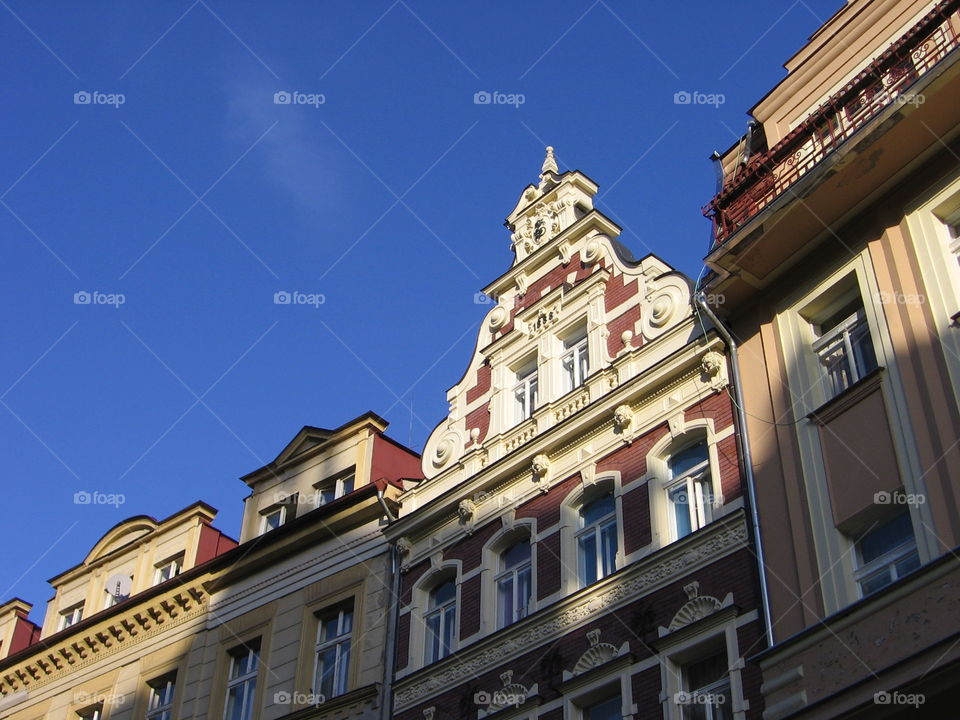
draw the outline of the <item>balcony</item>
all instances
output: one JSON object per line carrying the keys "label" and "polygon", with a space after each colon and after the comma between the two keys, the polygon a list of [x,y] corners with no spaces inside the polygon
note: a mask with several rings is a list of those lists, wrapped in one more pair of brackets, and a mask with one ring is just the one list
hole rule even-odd
{"label": "balcony", "polygon": [[723,244],[763,210],[783,195],[800,179],[892,104],[920,104],[925,99],[911,94],[910,89],[960,45],[957,30],[960,26],[960,0],[943,0],[897,41],[772,148],[751,158],[746,166],[726,178],[722,191],[702,210],[713,222],[715,244]]}

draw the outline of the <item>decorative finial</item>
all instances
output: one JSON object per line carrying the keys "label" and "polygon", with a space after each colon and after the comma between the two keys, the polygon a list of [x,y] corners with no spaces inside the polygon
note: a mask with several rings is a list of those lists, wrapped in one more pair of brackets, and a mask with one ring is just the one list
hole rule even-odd
{"label": "decorative finial", "polygon": [[554,148],[551,146],[546,146],[546,156],[542,167],[541,178],[548,172],[552,172],[558,175],[558,167],[554,155]]}

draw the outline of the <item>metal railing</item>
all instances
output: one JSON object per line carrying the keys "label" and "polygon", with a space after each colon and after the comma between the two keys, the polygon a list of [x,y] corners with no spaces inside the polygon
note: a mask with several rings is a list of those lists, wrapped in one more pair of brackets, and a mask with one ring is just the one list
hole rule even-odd
{"label": "metal railing", "polygon": [[703,210],[704,215],[713,220],[715,243],[721,244],[734,234],[754,216],[783,194],[804,175],[892,103],[923,103],[924,97],[908,92],[911,86],[960,45],[958,36],[960,0],[943,0],[882,54],[840,90],[823,103],[800,124],[769,150],[756,155],[727,178],[721,191]]}

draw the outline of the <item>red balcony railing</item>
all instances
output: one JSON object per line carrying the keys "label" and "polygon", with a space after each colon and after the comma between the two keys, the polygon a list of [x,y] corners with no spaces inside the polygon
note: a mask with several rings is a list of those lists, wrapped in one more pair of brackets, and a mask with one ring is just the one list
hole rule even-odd
{"label": "red balcony railing", "polygon": [[791,187],[798,180],[884,109],[893,103],[923,103],[924,97],[908,92],[912,85],[959,46],[958,36],[960,0],[942,0],[919,22],[853,79],[816,109],[799,125],[770,149],[753,157],[725,180],[723,189],[702,211],[713,220],[715,243],[723,243],[753,217]]}

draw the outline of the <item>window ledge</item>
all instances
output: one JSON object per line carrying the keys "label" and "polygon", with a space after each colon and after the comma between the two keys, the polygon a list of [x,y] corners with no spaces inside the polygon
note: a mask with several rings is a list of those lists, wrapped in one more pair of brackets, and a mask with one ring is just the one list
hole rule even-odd
{"label": "window ledge", "polygon": [[823,426],[859,402],[879,387],[881,383],[885,368],[880,366],[808,414],[806,418],[817,424]]}

